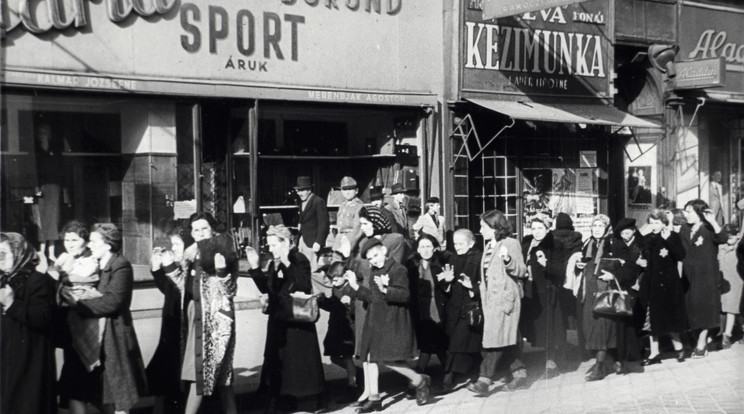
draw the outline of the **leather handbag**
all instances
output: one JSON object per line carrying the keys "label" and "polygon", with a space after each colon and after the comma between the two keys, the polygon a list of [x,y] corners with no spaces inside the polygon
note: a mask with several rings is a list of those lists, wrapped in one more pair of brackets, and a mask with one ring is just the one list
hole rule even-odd
{"label": "leather handbag", "polygon": [[281,319],[292,322],[315,323],[319,318],[319,311],[318,298],[320,294],[314,294],[307,297],[299,297],[291,295],[289,296],[290,300],[289,307],[286,311],[281,314]]}
{"label": "leather handbag", "polygon": [[598,314],[612,316],[632,316],[633,314],[634,297],[630,295],[627,291],[622,290],[619,285],[616,278],[613,277],[616,289],[611,288],[607,290],[594,293],[593,312]]}
{"label": "leather handbag", "polygon": [[472,302],[466,306],[468,306],[466,312],[463,316],[467,321],[468,325],[473,328],[481,328],[483,325],[483,313],[480,304],[477,302]]}

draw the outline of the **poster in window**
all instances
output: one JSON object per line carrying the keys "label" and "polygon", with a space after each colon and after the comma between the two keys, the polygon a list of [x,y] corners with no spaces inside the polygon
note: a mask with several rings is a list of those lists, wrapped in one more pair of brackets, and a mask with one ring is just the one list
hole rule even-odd
{"label": "poster in window", "polygon": [[650,206],[652,203],[652,196],[650,186],[651,182],[652,166],[632,166],[628,168],[627,176],[628,204],[632,206],[641,207]]}

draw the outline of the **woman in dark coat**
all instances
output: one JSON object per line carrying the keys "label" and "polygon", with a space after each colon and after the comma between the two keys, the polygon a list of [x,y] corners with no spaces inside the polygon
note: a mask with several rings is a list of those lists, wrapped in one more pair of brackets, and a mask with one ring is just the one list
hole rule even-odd
{"label": "woman in dark coat", "polygon": [[603,214],[599,214],[592,219],[591,236],[585,243],[582,252],[582,260],[578,266],[583,269],[583,276],[581,293],[582,305],[582,323],[585,345],[587,350],[596,352],[596,362],[584,378],[588,381],[594,381],[604,379],[612,370],[607,361],[607,351],[617,348],[617,319],[607,315],[598,314],[593,311],[594,295],[599,292],[615,288],[616,268],[609,270],[601,266],[602,259],[617,259],[615,246],[616,240],[612,234],[609,217]]}
{"label": "woman in dark coat", "polygon": [[[76,300],[68,291],[69,287],[62,288],[61,296],[71,305],[71,309],[84,317],[105,318],[105,323],[101,356],[101,371],[95,370],[91,373],[98,381],[93,385],[100,394],[93,403],[99,402],[107,409],[113,409],[117,411],[127,411],[133,407],[142,396],[146,395],[146,379],[144,366],[132,321],[130,310],[133,286],[133,275],[131,263],[120,254],[122,242],[121,232],[113,223],[99,223],[94,225],[91,231],[88,246],[93,257],[97,259],[101,268],[101,275],[97,290],[103,295],[97,298]],[[75,386],[87,386],[81,382]]]}
{"label": "woman in dark coat", "polygon": [[[614,230],[614,234],[617,238],[613,244],[614,256],[623,262],[614,275],[619,283],[621,289],[634,296],[638,293],[631,289],[636,283],[642,270],[637,261],[641,257],[642,237],[635,226],[636,220],[631,218],[624,218],[619,221]],[[617,361],[615,365],[615,373],[624,374],[630,372],[628,362],[639,360],[641,347],[638,334],[641,326],[636,322],[640,319],[635,314],[632,316],[615,318],[617,325]]]}
{"label": "woman in dark coat", "polygon": [[415,246],[418,253],[408,261],[408,272],[411,282],[411,312],[416,332],[417,343],[420,351],[418,362],[418,371],[423,372],[429,363],[431,355],[438,355],[441,365],[445,364],[448,338],[444,330],[444,308],[446,301],[446,294],[438,283],[436,276],[443,272],[441,254],[438,243],[435,237],[424,233],[417,240]]}
{"label": "woman in dark coat", "polygon": [[54,384],[56,372],[54,352],[50,337],[54,292],[53,279],[36,271],[35,267],[39,262],[36,251],[19,233],[0,233],[0,394],[0,414],[29,413],[40,414],[57,412]]}
{"label": "woman in dark coat", "polygon": [[305,296],[312,293],[311,269],[308,259],[294,247],[290,231],[282,225],[268,227],[267,233],[267,243],[274,260],[268,271],[263,272],[258,265],[258,255],[252,255],[249,260],[256,277],[264,278],[269,294],[267,332],[260,386],[267,387],[270,400],[268,409],[269,413],[275,411],[280,396],[287,396],[297,398],[317,395],[319,408],[325,408],[324,391],[325,393],[324,375],[315,323],[288,321],[292,314],[292,296]]}
{"label": "woman in dark coat", "polygon": [[450,258],[451,265],[446,265],[443,273],[438,277],[440,286],[443,291],[447,292],[445,310],[445,331],[449,338],[449,342],[444,370],[445,374],[443,382],[445,388],[451,388],[456,375],[470,375],[475,367],[480,363],[483,334],[482,328],[470,326],[467,316],[469,310],[479,304],[480,298],[479,284],[480,280],[482,251],[475,246],[475,237],[472,232],[466,229],[458,229],[453,236],[453,244],[456,254]]}
{"label": "woman in dark coat", "polygon": [[643,366],[661,363],[658,339],[659,335],[670,335],[679,362],[684,361],[685,356],[679,333],[685,330],[687,326],[687,314],[685,305],[683,281],[680,277],[677,264],[685,258],[685,251],[679,235],[670,230],[669,220],[665,212],[661,210],[655,210],[649,215],[648,222],[652,232],[647,235],[643,243],[642,257],[638,262],[645,270],[639,285],[639,300],[645,311],[644,330],[649,330],[651,334],[650,341],[650,354],[643,362]]}
{"label": "woman in dark coat", "polygon": [[522,242],[523,253],[528,270],[529,279],[533,283],[525,285],[525,296],[522,321],[519,328],[533,346],[546,348],[546,370],[548,376],[556,375],[566,356],[566,322],[560,300],[560,293],[564,283],[566,274],[565,261],[558,260],[556,253],[559,249],[550,230],[552,220],[546,215],[539,213],[530,220],[532,234],[525,237]]}
{"label": "woman in dark coat", "polygon": [[686,303],[689,321],[688,329],[699,331],[696,347],[692,354],[692,358],[703,358],[707,353],[708,329],[719,327],[721,308],[721,279],[718,260],[718,245],[726,243],[729,235],[721,228],[707,204],[702,200],[690,200],[685,206],[684,212],[688,225],[682,226],[680,234],[686,253],[683,263],[683,274],[689,283],[689,287],[686,292]]}
{"label": "woman in dark coat", "polygon": [[193,239],[183,228],[175,227],[167,233],[171,243],[171,250],[165,251],[157,249],[153,252],[151,263],[151,272],[156,286],[164,295],[160,339],[154,354],[147,367],[146,372],[151,394],[157,397],[155,404],[157,412],[176,413],[183,411],[183,397],[180,385],[180,376],[181,366],[180,355],[182,347],[181,332],[184,281],[183,274],[178,271],[183,268],[184,249],[193,243]]}
{"label": "woman in dark coat", "polygon": [[369,305],[364,320],[356,322],[363,324],[362,338],[359,347],[362,358],[368,362],[369,372],[368,376],[370,391],[369,400],[356,412],[365,413],[382,410],[378,381],[379,377],[378,364],[382,364],[407,378],[416,392],[417,405],[424,405],[429,401],[431,377],[416,372],[407,365],[405,361],[415,356],[416,352],[415,335],[409,309],[410,300],[409,279],[405,267],[387,257],[387,248],[377,238],[371,238],[363,244],[361,254],[372,266],[371,279],[367,284],[369,288],[359,284],[357,277],[352,271],[347,272],[348,285],[345,290],[354,298]]}

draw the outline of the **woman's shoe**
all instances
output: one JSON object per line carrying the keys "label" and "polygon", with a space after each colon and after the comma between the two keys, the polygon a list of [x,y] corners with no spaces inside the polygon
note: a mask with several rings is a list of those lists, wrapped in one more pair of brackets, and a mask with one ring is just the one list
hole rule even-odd
{"label": "woman's shoe", "polygon": [[729,335],[724,334],[722,337],[721,345],[722,349],[727,349],[731,348],[732,343],[731,340],[731,336]]}
{"label": "woman's shoe", "polygon": [[367,400],[362,406],[356,409],[356,413],[370,413],[376,411],[382,411],[382,405],[381,400]]}
{"label": "woman's shoe", "polygon": [[702,358],[706,356],[708,352],[707,351],[707,346],[706,346],[702,349],[695,348],[695,349],[692,354],[692,358],[695,359],[697,359]]}
{"label": "woman's shoe", "polygon": [[585,381],[596,381],[604,379],[608,375],[610,371],[605,365],[604,363],[596,363],[592,368],[589,373],[589,374],[585,376]]}
{"label": "woman's shoe", "polygon": [[642,361],[642,366],[647,366],[652,365],[659,364],[662,362],[660,354],[659,354],[651,358],[647,358]]}
{"label": "woman's shoe", "polygon": [[679,363],[684,362],[686,358],[684,349],[676,352],[676,358]]}
{"label": "woman's shoe", "polygon": [[469,383],[467,387],[468,391],[473,392],[476,397],[487,397],[489,393],[489,384],[482,381],[475,381],[477,382]]}
{"label": "woman's shoe", "polygon": [[417,405],[421,406],[427,404],[429,401],[431,393],[431,379],[428,375],[422,374],[422,383],[415,388],[415,396]]}
{"label": "woman's shoe", "polygon": [[362,407],[368,400],[366,397],[365,399],[352,402],[349,406],[350,407],[356,408],[357,407]]}
{"label": "woman's shoe", "polygon": [[616,361],[614,367],[615,373],[618,375],[624,375],[629,373],[630,372],[626,364],[621,361]]}

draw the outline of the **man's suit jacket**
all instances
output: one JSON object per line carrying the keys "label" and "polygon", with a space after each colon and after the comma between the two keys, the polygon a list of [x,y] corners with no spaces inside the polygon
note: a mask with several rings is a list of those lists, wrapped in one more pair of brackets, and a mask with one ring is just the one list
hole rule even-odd
{"label": "man's suit jacket", "polygon": [[300,226],[301,239],[307,246],[311,247],[317,242],[321,247],[325,246],[326,241],[329,231],[329,218],[325,200],[312,193],[303,210],[300,204],[301,211],[299,220]]}

